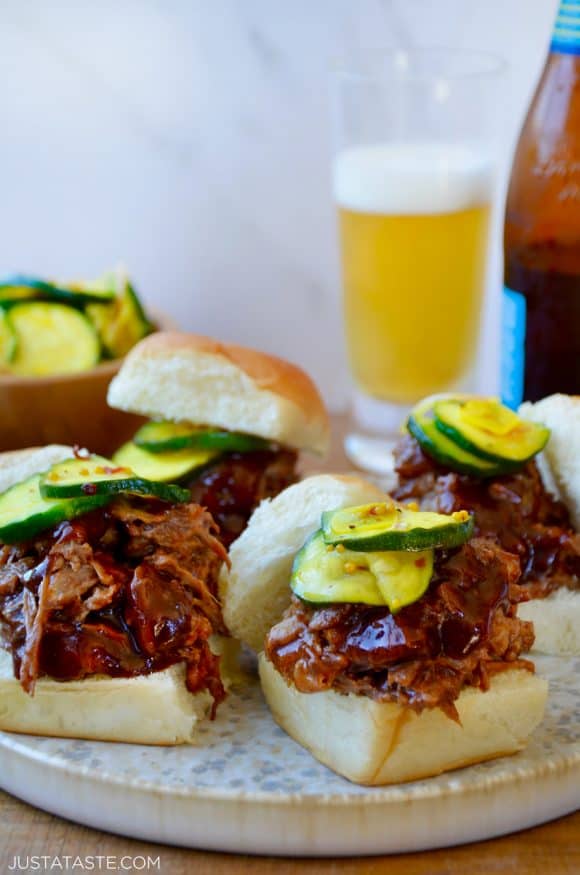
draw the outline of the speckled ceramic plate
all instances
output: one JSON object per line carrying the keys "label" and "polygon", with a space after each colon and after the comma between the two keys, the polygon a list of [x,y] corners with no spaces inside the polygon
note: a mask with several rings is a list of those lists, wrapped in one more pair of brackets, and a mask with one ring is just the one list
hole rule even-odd
{"label": "speckled ceramic plate", "polygon": [[287,855],[353,855],[389,853],[440,847],[488,838],[541,823],[574,810],[580,806],[580,659],[539,658],[537,671],[551,680],[547,715],[524,753],[464,769],[435,778],[387,788],[364,788],[350,784],[315,761],[273,723],[256,684],[249,686],[220,708],[218,720],[203,727],[199,747],[160,748],[18,736],[0,733],[0,784],[9,792],[55,814],[108,831],[160,842],[224,851]]}

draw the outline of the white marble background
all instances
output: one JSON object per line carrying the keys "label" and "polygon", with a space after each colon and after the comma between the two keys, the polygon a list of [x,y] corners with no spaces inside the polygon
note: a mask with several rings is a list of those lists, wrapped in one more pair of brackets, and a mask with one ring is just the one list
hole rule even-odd
{"label": "white marble background", "polygon": [[[156,0],[2,0],[0,7],[0,196],[0,274],[17,269],[54,275],[92,275],[122,260],[128,265],[147,301],[168,311],[185,327],[252,344],[299,361],[314,374],[334,408],[342,405],[348,392],[341,333],[335,226],[329,171],[331,139],[327,72],[332,60],[359,46],[440,44],[489,49],[507,57],[513,67],[498,109],[506,162],[546,50],[558,0]],[[482,361],[483,380],[488,386],[494,383],[499,275],[496,257],[488,304],[487,351]]]}

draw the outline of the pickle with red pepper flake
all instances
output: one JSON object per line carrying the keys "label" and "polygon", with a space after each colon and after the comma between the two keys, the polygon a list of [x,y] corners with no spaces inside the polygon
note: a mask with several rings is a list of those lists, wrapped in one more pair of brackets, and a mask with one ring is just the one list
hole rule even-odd
{"label": "pickle with red pepper flake", "polygon": [[171,502],[187,502],[190,498],[189,491],[178,486],[149,480],[139,477],[131,468],[119,465],[103,457],[92,456],[87,459],[75,458],[60,462],[52,466],[50,470],[40,477],[40,492],[43,498],[74,498],[86,496],[113,496],[120,493],[149,497]]}

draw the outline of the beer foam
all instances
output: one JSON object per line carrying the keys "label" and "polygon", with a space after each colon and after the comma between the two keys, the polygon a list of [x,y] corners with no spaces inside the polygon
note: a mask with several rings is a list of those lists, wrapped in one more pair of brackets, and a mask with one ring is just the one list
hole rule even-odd
{"label": "beer foam", "polygon": [[491,201],[492,163],[490,156],[469,147],[442,143],[411,143],[407,144],[380,144],[349,148],[338,154],[334,162],[333,177],[335,199],[340,206],[358,212],[389,214],[435,214],[459,211]]}

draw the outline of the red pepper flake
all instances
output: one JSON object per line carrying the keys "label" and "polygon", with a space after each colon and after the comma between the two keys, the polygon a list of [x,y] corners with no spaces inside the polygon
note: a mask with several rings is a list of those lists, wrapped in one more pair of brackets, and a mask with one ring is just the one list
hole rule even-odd
{"label": "red pepper flake", "polygon": [[425,567],[426,563],[426,561],[424,557],[423,557],[416,559],[414,563],[416,567],[421,568]]}
{"label": "red pepper flake", "polygon": [[82,492],[87,495],[95,495],[97,492],[97,487],[95,483],[82,484],[81,488]]}
{"label": "red pepper flake", "polygon": [[108,475],[113,475],[124,472],[128,472],[132,469],[122,466],[118,466],[114,467],[108,466],[103,467],[103,472]]}

